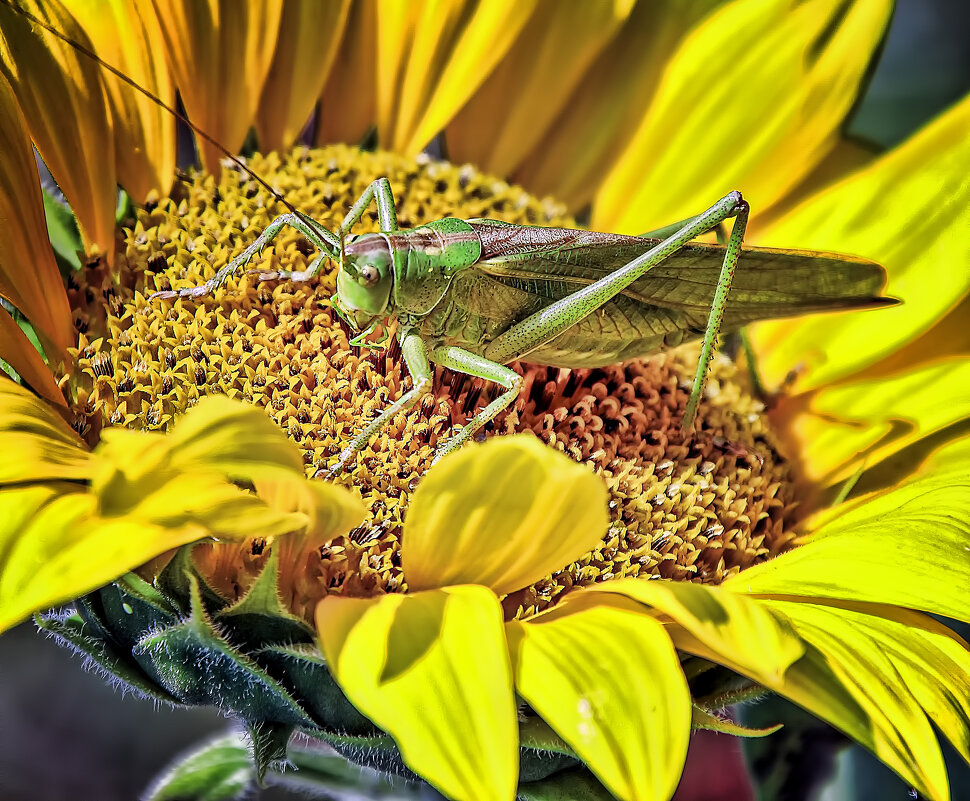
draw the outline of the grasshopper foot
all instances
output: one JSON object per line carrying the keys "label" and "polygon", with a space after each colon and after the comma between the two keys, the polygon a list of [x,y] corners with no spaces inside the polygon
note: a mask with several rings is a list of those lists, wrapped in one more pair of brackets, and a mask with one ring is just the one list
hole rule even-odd
{"label": "grasshopper foot", "polygon": [[176,290],[165,290],[156,292],[148,297],[148,302],[152,302],[165,299],[190,297],[195,298],[211,294],[220,284],[210,281],[200,286],[188,287]]}
{"label": "grasshopper foot", "polygon": [[343,450],[334,464],[328,467],[320,467],[314,474],[314,478],[334,479],[343,472],[357,451],[349,447]]}

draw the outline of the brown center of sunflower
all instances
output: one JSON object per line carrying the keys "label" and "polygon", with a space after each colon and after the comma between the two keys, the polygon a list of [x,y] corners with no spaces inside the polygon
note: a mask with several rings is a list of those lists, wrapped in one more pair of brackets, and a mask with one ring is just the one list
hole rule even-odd
{"label": "brown center of sunflower", "polygon": [[[79,330],[79,427],[93,442],[104,425],[160,430],[205,394],[223,393],[263,407],[303,450],[308,470],[331,463],[356,432],[411,384],[397,349],[372,353],[348,345],[348,332],[332,312],[333,272],[310,283],[259,280],[242,274],[212,296],[195,301],[145,301],[153,290],[201,284],[283,211],[243,172],[226,168],[219,179],[201,174],[180,184],[176,195],[143,212],[118,236],[119,278],[89,268],[74,299]],[[607,368],[569,370],[516,364],[526,383],[516,405],[487,431],[488,435],[528,431],[577,460],[591,463],[610,488],[612,525],[601,546],[577,562],[505,600],[507,615],[525,617],[547,606],[572,587],[631,575],[714,582],[788,547],[795,497],[790,467],[778,453],[761,404],[745,388],[744,376],[728,359],[715,358],[694,434],[686,435],[679,426],[699,352],[696,345]],[[438,446],[495,394],[493,386],[439,369],[432,395],[377,436],[338,481],[356,489],[370,510],[366,524],[320,549],[292,548],[281,557],[281,591],[295,613],[310,616],[316,601],[329,591],[365,595],[405,588],[399,556],[403,520],[410,496]],[[251,166],[298,207],[332,230],[375,176],[390,178],[402,228],[445,216],[497,218],[520,224],[573,225],[561,206],[466,167],[339,147],[253,157]],[[247,588],[264,563],[267,549],[256,543],[200,547],[196,557],[216,588],[232,596]],[[265,270],[305,270],[315,252],[302,235],[287,229],[249,266]],[[376,213],[366,213],[355,233],[376,229]]]}

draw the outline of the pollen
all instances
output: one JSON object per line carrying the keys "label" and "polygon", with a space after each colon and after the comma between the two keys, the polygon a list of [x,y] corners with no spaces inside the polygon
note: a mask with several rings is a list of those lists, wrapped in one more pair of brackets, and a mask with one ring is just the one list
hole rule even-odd
{"label": "pollen", "polygon": [[[313,281],[271,280],[241,272],[208,297],[148,302],[152,292],[202,284],[285,210],[246,174],[228,164],[218,177],[201,173],[184,177],[171,197],[138,211],[117,236],[117,270],[109,275],[101,263],[89,265],[71,289],[78,327],[76,428],[93,443],[105,425],[162,431],[204,395],[220,393],[263,408],[303,451],[308,476],[332,463],[361,427],[412,386],[394,339],[386,352],[352,347],[349,332],[329,304],[335,285],[335,265],[329,265]],[[790,546],[795,512],[793,471],[778,450],[761,403],[749,393],[743,372],[724,356],[715,359],[693,433],[684,432],[680,424],[700,349],[692,345],[608,368],[571,370],[512,364],[525,380],[517,403],[483,432],[488,437],[527,431],[599,474],[610,488],[611,528],[601,544],[579,561],[504,600],[508,617],[528,617],[547,607],[572,588],[621,577],[657,577],[715,583]],[[496,387],[439,368],[431,394],[407,414],[399,414],[335,480],[360,495],[369,511],[364,525],[329,543],[289,544],[279,563],[281,595],[295,613],[310,619],[315,601],[330,592],[357,596],[407,590],[399,559],[403,522],[411,496],[439,446],[496,394]],[[442,217],[490,217],[518,224],[575,226],[562,206],[465,166],[335,146],[251,157],[250,166],[298,208],[332,231],[371,181],[386,175],[396,198],[399,224],[404,228]],[[195,559],[216,590],[235,597],[249,587],[267,559],[264,542],[197,547]],[[297,232],[287,228],[248,265],[251,272],[304,271],[315,256],[314,248]],[[377,230],[376,209],[365,214],[353,233]]]}

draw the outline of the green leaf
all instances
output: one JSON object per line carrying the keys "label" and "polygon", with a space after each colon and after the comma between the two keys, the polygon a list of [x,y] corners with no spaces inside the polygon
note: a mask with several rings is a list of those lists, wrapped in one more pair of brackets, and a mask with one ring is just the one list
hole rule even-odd
{"label": "green leaf", "polygon": [[499,601],[490,590],[479,586],[460,586],[408,595],[392,594],[362,600],[328,595],[317,606],[317,622],[322,648],[332,673],[353,704],[395,739],[407,765],[445,794],[457,798],[508,799],[514,794],[518,764],[518,739],[510,669]]}
{"label": "green leaf", "polygon": [[721,584],[724,589],[743,594],[796,596],[811,599],[829,599],[881,603],[920,610],[970,622],[970,549],[966,546],[970,535],[970,479],[956,471],[912,481],[884,494],[863,501],[821,527],[802,546],[765,563],[745,570]]}
{"label": "green leaf", "polygon": [[634,603],[617,598],[620,608],[610,605],[609,596],[587,596],[587,604],[571,603],[560,612],[540,617],[529,623],[509,622],[507,626],[517,691],[548,723],[568,743],[612,793],[623,799],[668,798],[677,786],[687,752],[691,714],[690,693],[675,650],[662,625]]}
{"label": "green leaf", "polygon": [[587,553],[600,541],[608,525],[606,486],[603,481],[581,466],[530,436],[496,437],[480,445],[469,444],[431,469],[414,494],[405,522],[402,566],[411,591],[462,584],[482,584],[502,595],[529,585]]}
{"label": "green leaf", "polygon": [[145,801],[232,801],[246,797],[255,785],[256,777],[249,750],[238,735],[229,735],[209,741],[167,769],[145,796]]}
{"label": "green leaf", "polygon": [[78,254],[84,250],[76,220],[69,206],[53,198],[48,191],[44,190],[43,195],[44,210],[46,219],[48,236],[55,253],[63,267],[67,267],[69,272],[81,270],[81,264]]}

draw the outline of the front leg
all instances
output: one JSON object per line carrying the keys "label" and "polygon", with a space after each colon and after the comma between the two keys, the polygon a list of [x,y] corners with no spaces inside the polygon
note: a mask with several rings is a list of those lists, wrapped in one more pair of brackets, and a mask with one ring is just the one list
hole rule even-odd
{"label": "front leg", "polygon": [[[290,227],[300,232],[317,248],[322,252],[318,262],[324,257],[337,257],[329,243],[319,234],[319,230],[324,230],[316,223],[312,226],[305,222],[305,215],[287,213],[276,218],[266,227],[254,242],[223,267],[210,279],[200,286],[188,287],[176,290],[165,290],[156,292],[148,298],[149,302],[158,299],[181,297],[191,297],[196,298],[212,294],[218,288],[224,284],[237,270],[246,266],[254,256],[260,254],[265,246],[273,241],[285,227]],[[319,264],[315,261],[313,266],[319,269]]]}
{"label": "front leg", "polygon": [[403,356],[413,383],[413,387],[380,413],[377,417],[362,430],[340,454],[336,463],[328,469],[320,468],[316,472],[314,477],[335,476],[342,472],[346,466],[359,452],[365,448],[372,437],[388,425],[393,417],[399,412],[408,410],[422,397],[430,391],[432,386],[432,372],[425,343],[414,329],[402,332],[399,336]]}

